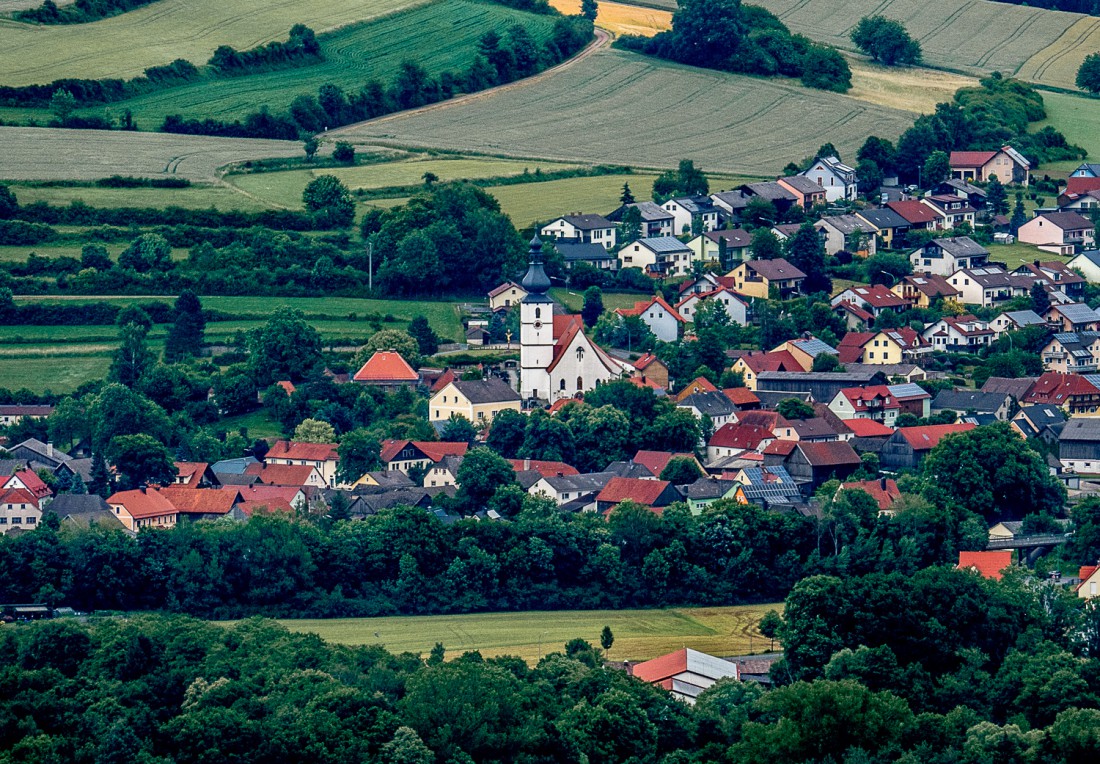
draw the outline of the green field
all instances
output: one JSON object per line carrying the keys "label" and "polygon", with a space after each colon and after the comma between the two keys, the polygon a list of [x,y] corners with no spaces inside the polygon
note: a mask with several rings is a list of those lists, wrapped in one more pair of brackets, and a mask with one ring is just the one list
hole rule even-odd
{"label": "green field", "polygon": [[775,645],[756,631],[759,620],[768,610],[783,608],[781,603],[773,605],[657,610],[539,612],[315,620],[283,620],[279,622],[293,631],[316,633],[328,642],[347,644],[380,644],[392,652],[428,653],[437,641],[443,643],[450,658],[469,650],[479,650],[484,656],[515,655],[534,663],[542,655],[561,650],[568,640],[580,637],[598,646],[601,629],[609,625],[616,638],[609,655],[612,660],[644,660],[686,647],[722,656],[768,651]]}
{"label": "green field", "polygon": [[575,168],[577,164],[565,164],[463,156],[447,157],[420,155],[410,159],[344,168],[307,169],[230,175],[226,176],[227,182],[256,197],[274,204],[299,209],[302,205],[302,191],[311,180],[321,175],[335,175],[351,189],[372,189],[421,184],[425,173],[433,173],[442,181],[503,177],[522,175],[526,172],[533,173],[538,169],[546,172]]}
{"label": "green field", "polygon": [[[490,29],[505,37],[508,28],[518,23],[528,30],[537,43],[549,37],[553,17],[525,13],[489,3],[466,0],[441,0],[430,5],[418,7],[365,23],[353,25],[319,37],[325,61],[316,64],[232,77],[206,76],[194,83],[157,91],[109,106],[115,114],[129,108],[142,129],[155,130],[169,114],[180,114],[188,118],[211,118],[226,121],[239,119],[265,105],[275,112],[285,112],[297,95],[315,95],[322,84],[334,84],[353,94],[373,78],[389,86],[404,60],[415,60],[435,76],[444,71],[460,72],[468,68],[477,51],[478,39]],[[88,113],[101,113],[100,108]]]}
{"label": "green field", "polygon": [[103,379],[110,364],[109,354],[104,353],[97,355],[45,356],[20,356],[16,357],[0,354],[0,388],[15,390],[25,388],[37,393],[49,390],[56,392],[70,392],[86,382]]}
{"label": "green field", "polygon": [[354,140],[563,161],[621,164],[636,167],[675,167],[681,158],[692,158],[707,172],[757,176],[774,175],[787,163],[813,155],[826,135],[843,153],[852,155],[870,133],[894,139],[912,124],[912,114],[785,82],[733,75],[677,65],[622,51],[600,51],[552,75],[486,97],[383,118],[328,133],[330,139],[350,138]]}
{"label": "green field", "polygon": [[[646,295],[632,292],[623,292],[603,291],[603,303],[606,310],[613,310],[624,308],[632,308],[636,302],[649,299]],[[570,312],[579,313],[583,307],[584,297],[583,292],[572,291],[561,287],[555,287],[550,290],[551,297],[560,303]]]}
{"label": "green field", "polygon": [[1021,265],[1039,260],[1044,261],[1054,261],[1067,262],[1070,258],[1048,252],[1044,252],[1032,245],[1016,242],[1009,245],[993,244],[986,246],[990,253],[989,257],[991,261],[1005,263],[1010,271]]}
{"label": "green field", "polygon": [[[1037,130],[1047,125],[1051,125],[1063,133],[1070,143],[1079,145],[1086,149],[1093,161],[1100,159],[1100,100],[1093,98],[1053,92],[1042,92],[1048,118],[1043,122],[1034,124],[1033,130]],[[1081,162],[1073,161],[1065,164],[1075,167]],[[1042,169],[1047,169],[1045,164]]]}
{"label": "green field", "polygon": [[320,32],[387,14],[414,4],[416,0],[238,0],[230,3],[219,0],[163,0],[118,16],[87,24],[39,26],[10,22],[0,22],[0,85],[46,84],[60,78],[130,78],[141,74],[146,68],[182,58],[198,65],[205,63],[219,45],[230,45],[242,51],[275,39],[285,39],[291,27],[299,22]]}
{"label": "green field", "polygon": [[160,208],[175,206],[188,209],[206,209],[213,207],[223,210],[260,211],[269,207],[265,204],[225,186],[199,185],[177,189],[149,188],[105,188],[92,186],[70,187],[44,187],[13,183],[8,186],[16,195],[21,205],[43,202],[63,207],[74,201],[80,201],[90,206],[107,208],[130,207],[144,207]]}

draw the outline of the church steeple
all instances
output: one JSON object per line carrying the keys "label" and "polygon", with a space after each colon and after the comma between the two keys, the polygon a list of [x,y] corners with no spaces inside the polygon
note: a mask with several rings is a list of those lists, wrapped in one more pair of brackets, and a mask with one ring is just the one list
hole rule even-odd
{"label": "church steeple", "polygon": [[542,259],[542,243],[537,234],[530,240],[529,259],[529,267],[521,282],[521,286],[527,291],[528,295],[543,296],[549,290],[551,283],[545,271]]}

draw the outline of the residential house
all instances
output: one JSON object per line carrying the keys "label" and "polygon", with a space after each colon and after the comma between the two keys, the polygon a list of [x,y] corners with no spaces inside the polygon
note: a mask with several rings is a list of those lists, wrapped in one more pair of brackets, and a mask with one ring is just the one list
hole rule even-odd
{"label": "residential house", "polygon": [[934,239],[910,254],[910,261],[916,273],[931,274],[947,277],[962,269],[982,267],[988,262],[989,252],[969,236]]}
{"label": "residential house", "polygon": [[698,234],[715,230],[719,223],[719,213],[712,199],[706,195],[695,197],[681,197],[668,200],[661,206],[667,212],[672,214],[674,220],[673,227],[673,235]]}
{"label": "residential house", "polygon": [[559,217],[551,221],[539,230],[542,238],[558,239],[580,243],[600,245],[610,250],[616,246],[617,225],[601,215],[574,213]]}
{"label": "residential house", "polygon": [[55,447],[52,442],[43,442],[34,438],[30,438],[15,445],[7,447],[13,458],[24,461],[34,469],[44,468],[52,472],[57,472],[62,465],[74,461],[70,455]]}
{"label": "residential house", "polygon": [[827,200],[827,193],[824,187],[811,178],[801,175],[795,175],[778,178],[776,183],[791,194],[795,196],[797,204],[807,211],[818,205],[824,205]]}
{"label": "residential house", "polygon": [[1069,177],[1066,187],[1056,200],[1057,207],[1061,211],[1073,211],[1087,213],[1100,207],[1100,178]]}
{"label": "residential house", "polygon": [[899,365],[916,360],[931,351],[932,345],[914,330],[909,328],[886,329],[878,332],[850,332],[845,335],[838,347],[840,364],[856,363],[870,365]]}
{"label": "residential house", "polygon": [[753,392],[744,387],[737,388],[727,388],[722,391],[733,404],[738,411],[750,411],[759,410],[761,406],[761,401]]}
{"label": "residential house", "polygon": [[1100,313],[1083,303],[1073,303],[1069,304],[1055,305],[1050,308],[1045,317],[1048,323],[1060,329],[1062,333],[1073,332],[1095,332],[1100,330]]}
{"label": "residential house", "polygon": [[1046,372],[1037,379],[1020,403],[1048,404],[1057,406],[1070,414],[1095,414],[1100,406],[1100,390],[1097,386],[1100,381],[1095,375],[1084,375],[1052,372]]}
{"label": "residential house", "polygon": [[1100,474],[1100,418],[1088,417],[1070,417],[1062,428],[1058,441],[1058,453],[1061,463],[1067,468],[1083,474]]}
{"label": "residential house", "polygon": [[26,490],[40,500],[48,499],[52,496],[52,492],[48,485],[44,482],[34,470],[27,468],[15,472],[7,478],[0,478],[0,488],[7,489],[19,489]]}
{"label": "residential house", "polygon": [[661,388],[667,389],[669,385],[669,371],[666,365],[651,353],[646,353],[632,364],[643,382],[651,382]]}
{"label": "residential house", "polygon": [[454,486],[459,485],[458,474],[459,468],[464,460],[464,456],[446,455],[438,462],[433,463],[428,469],[424,476],[422,483],[423,488],[435,487]]}
{"label": "residential house", "polygon": [[1066,374],[1090,374],[1096,372],[1100,366],[1100,335],[1096,332],[1071,332],[1054,334],[1041,352],[1044,370]]}
{"label": "residential house", "polygon": [[990,393],[963,389],[965,390],[942,390],[938,392],[931,405],[932,415],[950,411],[955,413],[959,418],[971,414],[988,414],[1000,421],[1006,421],[1011,413],[1013,402],[1012,397],[1006,394]]}
{"label": "residential house", "polygon": [[796,339],[789,340],[774,348],[769,352],[776,353],[787,352],[794,358],[803,371],[810,372],[817,358],[822,355],[838,356],[838,350],[818,338],[811,336],[804,336]]}
{"label": "residential house", "polygon": [[691,461],[698,469],[701,475],[704,471],[703,466],[693,453],[676,453],[664,451],[638,450],[631,461],[646,468],[655,477],[659,477],[670,462],[675,459]]}
{"label": "residential house", "polygon": [[541,477],[576,475],[580,474],[576,468],[563,462],[547,460],[518,459],[507,460],[516,472],[535,472]]}
{"label": "residential house", "polygon": [[612,221],[618,223],[622,223],[624,211],[629,207],[637,208],[641,219],[640,238],[666,237],[675,235],[674,225],[675,219],[673,215],[654,202],[650,201],[644,201],[622,206],[606,217]]}
{"label": "residential house", "polygon": [[965,200],[980,213],[984,210],[987,199],[987,194],[985,190],[967,181],[956,178],[949,178],[932,188],[932,195],[953,195]]}
{"label": "residential house", "polygon": [[952,274],[948,279],[949,283],[961,292],[961,302],[968,305],[978,305],[982,307],[995,307],[998,303],[1022,296],[1027,296],[1035,282],[1034,277],[1010,274],[999,267],[989,265],[985,266],[961,269]]}
{"label": "residential house", "polygon": [[719,500],[726,499],[733,499],[740,484],[733,480],[721,479],[711,476],[705,476],[690,484],[679,487],[692,514],[697,516],[707,507]]}
{"label": "residential house", "polygon": [[300,465],[257,463],[246,468],[245,474],[256,476],[258,484],[265,485],[303,488],[307,486],[319,489],[329,487],[327,483],[316,466],[304,464]]}
{"label": "residential house", "polygon": [[46,405],[34,405],[4,404],[0,407],[0,426],[9,426],[23,419],[37,420],[49,417],[53,413],[54,407]]}
{"label": "residential house", "polygon": [[0,488],[0,535],[4,535],[13,530],[32,530],[36,528],[41,519],[42,514],[39,499],[29,491],[23,488],[6,488]]}
{"label": "residential house", "polygon": [[488,294],[490,310],[494,311],[508,309],[516,305],[527,295],[527,291],[521,286],[511,281],[506,281],[492,290]]}
{"label": "residential house", "polygon": [[1081,566],[1079,570],[1079,575],[1080,583],[1076,586],[1075,591],[1078,597],[1082,599],[1092,599],[1100,595],[1100,564],[1093,566]]}
{"label": "residential house", "polygon": [[388,471],[399,471],[408,475],[412,469],[425,470],[448,455],[464,455],[468,448],[468,443],[398,440],[384,440],[381,445],[380,459]]}
{"label": "residential house", "polygon": [[205,488],[218,484],[217,477],[210,468],[209,464],[204,462],[174,462],[177,470],[177,475],[173,481],[173,485],[194,489]]}
{"label": "residential house", "polygon": [[1041,439],[1047,442],[1057,443],[1058,436],[1064,427],[1067,417],[1059,407],[1047,404],[1036,404],[1021,408],[1011,420],[1010,426],[1028,440]]}
{"label": "residential house", "polygon": [[888,201],[886,207],[906,221],[910,230],[918,230],[935,229],[940,214],[934,209],[917,200]]}
{"label": "residential house", "polygon": [[931,396],[921,388],[913,384],[903,385],[878,385],[866,387],[856,387],[841,389],[827,406],[841,420],[868,419],[880,422],[888,427],[892,427],[900,413],[914,413],[919,416],[927,416],[926,410]]}
{"label": "residential house", "polygon": [[697,417],[707,416],[717,429],[733,420],[736,409],[731,400],[722,392],[705,392],[687,396],[677,403],[677,407],[688,409]]}
{"label": "residential house", "polygon": [[887,249],[893,249],[901,247],[911,226],[910,222],[889,207],[883,207],[858,211],[853,214],[869,226],[868,231],[872,232],[877,241],[875,246]]}
{"label": "residential house", "polygon": [[965,224],[973,227],[975,223],[976,209],[966,200],[954,195],[937,195],[923,198],[919,201],[931,208],[936,214],[934,227],[939,230],[951,230]]}
{"label": "residential house", "polygon": [[874,322],[874,316],[856,304],[842,301],[833,307],[833,312],[844,324],[846,329],[853,332],[859,332],[868,331]]}
{"label": "residential house", "polygon": [[740,680],[737,664],[688,648],[684,648],[673,653],[629,666],[630,674],[644,682],[666,689],[677,699],[692,705],[701,693],[721,679]]}
{"label": "residential house", "polygon": [[1039,326],[1046,327],[1046,320],[1032,310],[1009,311],[1003,312],[994,318],[990,325],[990,327],[998,337],[1006,332],[1021,330],[1029,326]]}
{"label": "residential house", "polygon": [[987,579],[998,580],[1003,579],[1003,572],[1012,565],[1012,550],[995,550],[993,551],[960,551],[957,569],[962,570],[970,570]]}
{"label": "residential house", "polygon": [[1100,163],[1082,163],[1070,174],[1070,178],[1100,178]]}
{"label": "residential house", "polygon": [[[178,521],[186,521],[214,520],[226,518],[241,520],[246,518],[245,513],[236,509],[240,499],[240,489],[235,487],[197,490],[190,490],[179,487],[167,487],[158,491],[178,511]],[[284,468],[275,469],[303,469],[302,468]]]}
{"label": "residential house", "polygon": [[1094,249],[1096,245],[1093,223],[1087,218],[1076,212],[1043,212],[1019,228],[1016,238],[1022,243],[1037,245],[1042,250],[1062,255],[1075,255],[1080,252]]}
{"label": "residential house", "polygon": [[901,492],[895,479],[881,478],[877,480],[858,481],[842,483],[838,491],[863,491],[872,497],[878,505],[880,514],[893,514],[893,506],[901,497]]}
{"label": "residential house", "polygon": [[787,351],[774,352],[750,351],[739,354],[732,366],[732,371],[741,374],[746,388],[750,391],[756,391],[758,374],[769,371],[780,371],[797,372],[805,370],[801,363],[797,360]]}
{"label": "residential house", "polygon": [[445,422],[453,415],[462,416],[477,426],[481,426],[491,421],[500,412],[504,410],[521,411],[521,397],[511,386],[499,378],[493,377],[483,380],[454,380],[432,396],[429,402],[429,422]]}
{"label": "residential house", "polygon": [[712,383],[704,377],[700,376],[688,383],[676,393],[673,399],[677,403],[691,395],[707,392],[715,392],[719,389]]}
{"label": "residential house", "polygon": [[566,270],[571,270],[579,263],[587,265],[599,270],[614,272],[619,269],[619,260],[617,255],[610,253],[602,244],[569,242],[560,240],[553,243],[555,248],[561,256]]}
{"label": "residential house", "polygon": [[638,316],[659,341],[674,342],[679,338],[681,329],[687,317],[667,303],[659,294],[647,300],[635,302],[634,307],[628,309],[624,308],[616,309],[615,314],[621,317],[632,316]]}
{"label": "residential house", "polygon": [[542,477],[527,492],[533,495],[541,494],[551,499],[561,508],[569,507],[570,511],[597,511],[596,496],[617,476],[613,472],[606,472]]}
{"label": "residential house", "polygon": [[138,488],[140,489],[117,492],[107,498],[107,503],[127,530],[135,532],[143,528],[168,528],[177,524],[179,517],[179,511],[159,490],[148,488]]}
{"label": "residential house", "polygon": [[650,509],[659,514],[669,505],[682,499],[682,495],[677,488],[667,481],[617,477],[613,477],[596,496],[597,512],[608,513],[626,500]]}
{"label": "residential house", "polygon": [[743,229],[736,228],[725,230],[712,230],[696,236],[689,241],[687,245],[692,251],[692,261],[707,264],[717,264],[723,271],[727,271],[736,265],[752,257],[752,235]]}
{"label": "residential house", "polygon": [[707,443],[707,464],[712,463],[726,457],[736,456],[746,451],[759,451],[776,439],[774,433],[765,427],[753,424],[731,422],[724,425],[716,430]]}
{"label": "residential house", "polygon": [[737,293],[763,299],[770,299],[773,294],[780,299],[787,299],[800,293],[802,283],[806,277],[804,273],[783,258],[769,260],[754,260],[743,263],[735,268],[729,275],[735,279]]}
{"label": "residential house", "polygon": [[315,467],[321,475],[328,486],[333,487],[337,484],[336,475],[339,459],[337,444],[307,443],[283,440],[277,440],[271,447],[265,456],[265,461],[269,464],[306,465]]}
{"label": "residential house", "polygon": [[800,441],[785,461],[785,465],[790,475],[797,482],[809,485],[811,491],[831,479],[843,480],[862,466],[862,460],[849,443],[845,441],[819,442],[804,442]]}
{"label": "residential house", "polygon": [[391,351],[376,351],[353,376],[353,380],[362,384],[387,390],[395,390],[401,388],[414,388],[420,380],[416,372],[399,353]]}
{"label": "residential house", "polygon": [[745,327],[749,321],[749,308],[748,303],[733,291],[725,287],[719,287],[711,291],[700,294],[691,294],[676,304],[676,310],[686,321],[694,321],[694,316],[701,304],[719,305],[729,317],[732,323]]}
{"label": "residential house", "polygon": [[807,372],[765,371],[757,375],[757,387],[755,392],[763,401],[765,394],[777,393],[787,397],[807,396],[817,402],[831,402],[840,390],[845,388],[887,384],[886,375],[869,367],[857,372],[848,371],[838,372]]}
{"label": "residential house", "polygon": [[[892,383],[918,382],[928,378],[928,373],[918,365],[914,363],[886,364],[867,364],[855,362],[843,363],[846,371],[853,373],[870,372],[877,371]],[[892,333],[897,330],[887,330]]]}
{"label": "residential house", "polygon": [[82,529],[87,529],[94,526],[113,530],[124,529],[123,524],[103,498],[94,494],[60,494],[50,504],[49,510],[57,516],[62,526],[70,526]]}
{"label": "residential house", "polygon": [[764,181],[741,185],[740,190],[747,203],[754,198],[764,199],[774,206],[780,216],[785,216],[792,207],[799,203],[799,196],[792,192],[785,185],[772,181]]}
{"label": "residential house", "polygon": [[1010,146],[1006,145],[997,151],[951,151],[949,158],[951,177],[959,179],[980,182],[988,182],[995,176],[1004,184],[1017,184],[1027,187],[1029,180],[1030,161]]}
{"label": "residential house", "polygon": [[813,417],[805,419],[787,420],[780,416],[778,424],[773,428],[778,439],[799,442],[823,442],[834,441],[843,439],[834,425],[822,417]]}
{"label": "residential house", "polygon": [[663,236],[659,237],[643,238],[624,245],[618,254],[622,268],[639,268],[649,274],[673,277],[686,275],[691,272],[692,251],[684,244],[672,236]]}
{"label": "residential house", "polygon": [[1022,377],[1018,378],[996,377],[990,376],[981,388],[983,392],[1003,392],[1010,395],[1017,401],[1023,400],[1030,391],[1038,377]]}
{"label": "residential house", "polygon": [[1035,261],[1020,265],[1012,273],[1019,275],[1030,275],[1050,290],[1057,290],[1066,296],[1070,301],[1079,302],[1083,300],[1085,290],[1086,278],[1075,272],[1070,266],[1060,261]]}
{"label": "residential house", "polygon": [[831,305],[835,307],[842,302],[847,302],[858,306],[867,311],[877,318],[882,312],[890,312],[899,314],[908,310],[911,306],[910,302],[881,284],[867,286],[853,285],[831,298]]}
{"label": "residential house", "polygon": [[933,351],[962,352],[976,352],[983,347],[990,345],[995,337],[995,333],[986,322],[982,321],[971,315],[957,317],[947,316],[927,326],[921,335],[932,343]]}
{"label": "residential house", "polygon": [[919,467],[929,452],[947,435],[970,431],[976,427],[972,424],[958,423],[957,424],[933,425],[899,428],[887,441],[880,453],[880,464],[883,469],[893,471],[905,469],[915,470]]}
{"label": "residential house", "polygon": [[852,214],[823,217],[814,224],[814,228],[823,234],[826,254],[832,256],[843,250],[860,257],[867,257],[876,254],[877,241],[873,227],[860,217]]}
{"label": "residential house", "polygon": [[809,168],[800,174],[814,182],[825,191],[827,202],[843,201],[855,201],[858,196],[858,176],[855,169],[844,164],[836,156],[816,158]]}
{"label": "residential house", "polygon": [[[795,478],[780,463],[761,467],[748,467],[740,469],[734,477],[738,486],[733,497],[736,502],[743,505],[756,504],[768,509],[783,508],[800,503],[802,499],[801,490]],[[789,452],[795,451],[793,444]]]}
{"label": "residential house", "polygon": [[1077,254],[1066,263],[1066,267],[1072,271],[1081,273],[1089,283],[1100,283],[1100,250],[1093,249],[1082,251]]}

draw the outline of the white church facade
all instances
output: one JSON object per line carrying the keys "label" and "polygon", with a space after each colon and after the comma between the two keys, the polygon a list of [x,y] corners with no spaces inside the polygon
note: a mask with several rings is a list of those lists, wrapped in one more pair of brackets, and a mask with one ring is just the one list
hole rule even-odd
{"label": "white church facade", "polygon": [[551,404],[559,400],[592,390],[598,385],[623,378],[632,368],[613,358],[591,341],[583,331],[583,321],[579,315],[553,315],[554,303],[547,293],[551,285],[542,263],[540,240],[536,236],[531,242],[531,256],[529,268],[520,285],[529,293],[520,301],[520,393],[524,401],[536,400]]}

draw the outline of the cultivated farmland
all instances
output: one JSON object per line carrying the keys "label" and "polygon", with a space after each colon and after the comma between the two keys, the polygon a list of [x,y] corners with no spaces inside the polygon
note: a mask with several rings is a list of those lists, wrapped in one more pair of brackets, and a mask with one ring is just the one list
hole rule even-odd
{"label": "cultivated farmland", "polygon": [[93,180],[117,174],[146,177],[178,176],[195,181],[217,180],[219,168],[231,163],[267,158],[301,156],[302,148],[299,142],[145,133],[17,127],[0,127],[0,180]]}
{"label": "cultivated farmland", "polygon": [[36,26],[11,22],[0,22],[0,84],[16,86],[48,83],[59,78],[130,78],[141,74],[146,68],[182,58],[197,64],[205,63],[219,45],[230,45],[238,49],[247,49],[275,39],[284,39],[293,25],[300,22],[319,32],[386,14],[418,3],[414,0],[234,0],[160,0],[155,3],[111,18],[87,24],[52,26]]}
{"label": "cultivated farmland", "polygon": [[[607,2],[599,2],[598,7],[597,25],[618,35],[633,35],[650,36],[670,28],[672,11],[644,7],[637,5]],[[581,5],[580,0],[551,0],[551,5],[563,13],[573,15],[580,13]]]}
{"label": "cultivated farmland", "polygon": [[620,51],[600,51],[551,76],[478,99],[384,118],[335,131],[338,136],[368,142],[386,141],[401,145],[422,146],[556,160],[661,167],[675,166],[679,159],[690,156],[703,162],[707,170],[732,174],[767,175],[814,152],[826,137],[849,155],[872,133],[893,139],[912,124],[912,114],[790,84],[685,67]]}
{"label": "cultivated farmland", "polygon": [[138,207],[142,208],[175,206],[187,209],[208,209],[212,207],[223,210],[260,211],[271,206],[225,186],[199,185],[176,189],[150,188],[107,188],[96,186],[52,186],[30,185],[13,183],[8,185],[23,205],[42,202],[63,207],[77,200],[93,207],[115,208],[120,207]]}
{"label": "cultivated farmland", "polygon": [[612,660],[645,660],[686,646],[721,656],[764,651],[774,644],[759,634],[757,624],[767,610],[782,610],[782,604],[729,607],[639,610],[538,612],[313,620],[283,620],[279,622],[293,631],[315,633],[329,642],[354,645],[380,644],[393,653],[406,651],[427,654],[437,641],[444,643],[449,657],[477,649],[485,656],[514,655],[534,663],[541,655],[560,651],[568,640],[580,637],[598,646],[601,629],[607,624],[616,638],[609,656]]}
{"label": "cultivated farmland", "polygon": [[[509,27],[520,22],[538,43],[548,37],[554,18],[516,11],[502,6],[468,0],[444,0],[427,6],[417,7],[369,22],[353,25],[319,37],[325,60],[316,64],[232,77],[209,76],[187,85],[154,92],[110,106],[116,113],[128,107],[142,129],[156,129],[168,114],[181,114],[188,118],[212,118],[225,121],[238,119],[266,104],[275,112],[285,111],[298,95],[315,95],[320,85],[333,84],[355,93],[370,79],[377,79],[388,86],[405,60],[416,60],[434,76],[446,70],[459,71],[468,67],[476,54],[478,38],[491,29],[503,36]],[[447,39],[447,45],[438,45],[440,39]]]}
{"label": "cultivated farmland", "polygon": [[1083,17],[1069,28],[1054,42],[1028,59],[1017,72],[1017,76],[1035,82],[1063,88],[1074,88],[1077,70],[1087,55],[1100,50],[1100,19],[1093,17]]}

